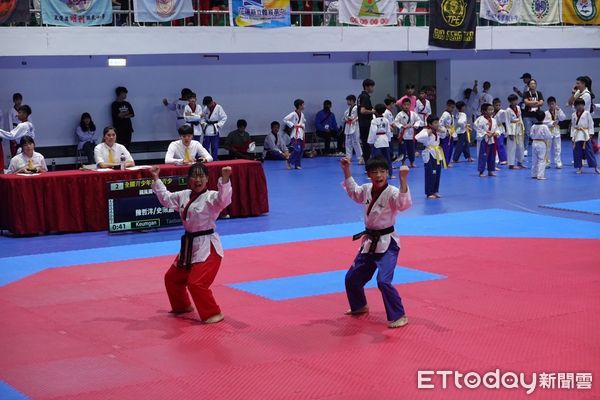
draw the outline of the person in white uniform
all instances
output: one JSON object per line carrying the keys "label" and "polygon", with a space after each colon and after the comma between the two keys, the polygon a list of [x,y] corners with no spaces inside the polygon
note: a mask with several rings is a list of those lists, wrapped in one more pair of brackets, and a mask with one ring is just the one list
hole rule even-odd
{"label": "person in white uniform", "polygon": [[35,151],[35,143],[33,138],[29,136],[22,136],[20,140],[19,146],[22,150],[22,152],[13,157],[10,162],[8,172],[12,174],[21,173],[30,174],[44,172],[48,171],[43,155]]}
{"label": "person in white uniform", "polygon": [[168,191],[159,176],[160,168],[155,165],[150,171],[154,181],[152,188],[161,205],[179,212],[185,232],[181,239],[181,245],[179,253],[171,265],[164,278],[165,285],[173,314],[180,314],[194,311],[188,294],[190,294],[202,321],[207,324],[221,322],[224,318],[210,288],[218,272],[224,253],[219,236],[215,231],[216,221],[220,214],[232,202],[232,187],[230,179],[232,168],[228,166],[222,168],[216,191],[207,189],[209,172],[207,166],[201,163],[195,163],[188,171],[188,189],[172,193]]}
{"label": "person in white uniform", "polygon": [[593,150],[591,138],[594,132],[594,123],[591,114],[585,109],[586,105],[584,99],[579,98],[574,101],[575,111],[572,115],[571,122],[571,139],[574,145],[573,150],[574,166],[578,175],[583,172],[583,159],[584,153],[589,168],[594,168],[595,172],[600,174],[600,168],[598,168],[597,162]]}
{"label": "person in white uniform", "polygon": [[135,162],[126,147],[116,142],[117,137],[117,133],[114,127],[109,126],[104,128],[103,133],[103,142],[97,145],[94,150],[94,156],[97,167],[102,168],[113,168],[121,166],[126,167],[130,167],[135,165]]}
{"label": "person in white uniform", "polygon": [[551,96],[547,98],[548,109],[545,113],[545,122],[550,129],[551,137],[547,144],[547,166],[551,165],[551,159],[557,169],[562,168],[561,151],[561,132],[559,123],[567,119],[564,112],[558,107],[556,99]]}
{"label": "person in white uniform", "polygon": [[545,118],[545,114],[542,110],[538,110],[536,113],[537,122],[531,127],[530,133],[530,137],[532,141],[532,163],[531,170],[532,178],[540,180],[545,180],[546,161],[547,143],[551,138],[552,136],[548,127],[544,122]]}
{"label": "person in white uniform", "polygon": [[180,140],[174,141],[170,143],[165,157],[165,163],[187,164],[191,164],[197,161],[206,162],[214,161],[212,157],[200,142],[193,140],[193,128],[188,125],[182,125],[179,129]]}
{"label": "person in white uniform", "polygon": [[203,129],[201,125],[202,120],[203,116],[203,110],[201,106],[197,104],[197,98],[195,93],[190,93],[188,99],[188,105],[185,106],[184,111],[184,119],[185,123],[192,126],[194,130],[194,140],[198,141],[202,143],[203,141]]}
{"label": "person in white uniform", "polygon": [[525,144],[524,125],[521,110],[518,104],[519,99],[515,93],[508,96],[509,107],[506,110],[505,118],[507,131],[507,140],[506,144],[507,154],[507,161],[510,169],[524,169],[524,156]]}
{"label": "person in white uniform", "polygon": [[222,106],[214,101],[212,97],[206,95],[203,99],[203,115],[201,123],[203,134],[203,146],[210,152],[212,157],[215,161],[218,160],[218,156],[220,137],[220,131],[227,121],[227,116]]}
{"label": "person in white uniform", "polygon": [[446,137],[447,132],[439,128],[439,118],[433,114],[427,117],[427,126],[416,135],[416,140],[426,146],[422,153],[425,170],[424,179],[425,177],[425,193],[428,199],[436,199],[441,198],[439,191],[441,178],[442,166],[446,167],[446,161],[444,157],[444,153],[440,145],[440,139]]}
{"label": "person in white uniform", "polygon": [[353,150],[358,160],[358,164],[364,164],[364,163],[360,141],[360,134],[358,124],[358,108],[356,104],[356,96],[352,95],[348,95],[346,98],[348,108],[345,110],[343,119],[344,123],[345,146],[346,158],[351,161],[352,160]]}
{"label": "person in white uniform", "polygon": [[345,315],[358,315],[368,313],[368,307],[364,289],[365,284],[371,279],[377,269],[377,284],[383,298],[389,328],[398,328],[406,325],[408,321],[400,295],[392,283],[400,248],[399,236],[394,232],[394,226],[397,214],[411,207],[412,201],[407,181],[409,170],[408,166],[401,166],[399,172],[400,188],[387,184],[389,166],[386,160],[378,157],[368,159],[366,166],[366,171],[371,182],[359,186],[352,177],[350,169],[350,161],[346,158],[341,158],[341,165],[344,176],[343,186],[351,199],[364,207],[364,218],[365,230],[353,236],[353,240],[362,239],[361,247],[345,277],[346,292],[350,307]]}
{"label": "person in white uniform", "polygon": [[191,93],[193,93],[189,88],[185,88],[181,90],[181,94],[180,98],[174,101],[170,102],[165,98],[162,101],[164,106],[175,113],[176,117],[176,128],[177,130],[182,126],[186,124],[184,117],[185,108],[188,104],[188,98]]}

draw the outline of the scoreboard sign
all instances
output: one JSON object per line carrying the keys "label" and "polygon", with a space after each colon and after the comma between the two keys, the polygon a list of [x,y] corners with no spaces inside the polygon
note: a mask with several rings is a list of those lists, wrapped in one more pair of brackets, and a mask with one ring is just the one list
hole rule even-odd
{"label": "scoreboard sign", "polygon": [[[151,187],[153,180],[146,178],[111,182],[107,182],[108,214],[109,233],[151,229],[181,225],[181,219],[177,212],[161,205]],[[160,178],[169,191],[173,192],[188,189],[187,176],[169,176]]]}

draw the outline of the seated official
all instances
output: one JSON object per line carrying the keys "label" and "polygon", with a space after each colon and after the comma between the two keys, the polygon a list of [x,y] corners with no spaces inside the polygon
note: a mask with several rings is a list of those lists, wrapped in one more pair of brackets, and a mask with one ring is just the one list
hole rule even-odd
{"label": "seated official", "polygon": [[94,150],[94,156],[96,164],[99,168],[113,168],[121,166],[120,165],[121,154],[125,156],[125,167],[130,167],[135,165],[135,163],[127,149],[123,145],[116,143],[117,133],[115,127],[109,126],[103,129],[103,142],[97,145]]}
{"label": "seated official", "polygon": [[285,143],[286,141],[283,135],[287,135],[280,131],[280,123],[274,120],[271,124],[271,132],[266,135],[264,143],[263,151],[263,155],[266,160],[288,160],[290,156],[290,152]]}
{"label": "seated official", "polygon": [[252,160],[256,158],[254,154],[249,152],[252,141],[249,133],[245,130],[247,126],[247,122],[243,119],[237,120],[237,129],[229,133],[226,139],[225,147],[229,152],[230,156],[235,159],[247,159]]}
{"label": "seated official", "polygon": [[81,115],[80,124],[76,127],[75,133],[78,139],[78,151],[82,152],[86,155],[88,164],[95,164],[94,151],[97,140],[96,131],[96,127],[89,113],[86,112]]}
{"label": "seated official", "polygon": [[212,157],[199,141],[193,140],[194,132],[194,128],[189,125],[182,125],[178,130],[180,136],[180,140],[171,142],[168,148],[165,158],[165,163],[192,164],[197,161],[206,162],[214,161]]}
{"label": "seated official", "polygon": [[44,172],[48,171],[43,155],[34,151],[35,149],[35,143],[33,138],[29,136],[23,136],[20,140],[19,146],[22,150],[22,152],[11,159],[8,170],[8,173],[16,174],[17,173],[23,173],[30,174]]}

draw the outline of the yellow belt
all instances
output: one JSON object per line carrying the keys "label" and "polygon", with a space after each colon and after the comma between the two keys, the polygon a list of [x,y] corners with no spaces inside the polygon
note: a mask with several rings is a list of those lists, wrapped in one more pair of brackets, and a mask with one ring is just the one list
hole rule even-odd
{"label": "yellow belt", "polygon": [[467,125],[466,129],[467,139],[467,143],[471,143],[471,129],[470,125]]}
{"label": "yellow belt", "polygon": [[[511,124],[521,127],[521,134],[515,134],[515,136],[516,144],[520,144],[523,140],[524,132],[524,126],[523,122],[519,121],[520,122],[511,122]],[[522,140],[519,140],[520,139]]]}
{"label": "yellow belt", "polygon": [[428,145],[427,148],[435,151],[436,155],[436,160],[438,165],[442,162],[445,169],[447,168],[447,164],[444,153],[442,149],[439,145],[436,146],[432,145]]}

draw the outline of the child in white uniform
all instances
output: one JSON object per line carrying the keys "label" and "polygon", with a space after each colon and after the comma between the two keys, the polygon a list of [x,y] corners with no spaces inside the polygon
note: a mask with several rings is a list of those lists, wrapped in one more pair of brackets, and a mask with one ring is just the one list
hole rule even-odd
{"label": "child in white uniform", "polygon": [[371,124],[370,130],[367,142],[372,147],[371,152],[372,157],[380,157],[386,160],[388,164],[390,177],[392,177],[392,165],[390,144],[392,135],[389,120],[384,115],[387,107],[383,104],[376,104],[374,108],[375,114]]}
{"label": "child in white uniform", "polygon": [[514,94],[508,95],[509,106],[506,110],[507,146],[507,158],[509,169],[522,169],[524,161],[524,151],[525,147],[524,140],[524,124],[522,118],[522,114],[518,104],[519,98]]}
{"label": "child in white uniform", "polygon": [[586,104],[583,98],[578,98],[574,101],[575,111],[572,115],[571,124],[571,138],[574,145],[573,150],[574,166],[578,175],[582,173],[582,161],[584,152],[589,167],[594,169],[596,173],[600,174],[600,168],[598,168],[595,156],[593,150],[591,138],[594,132],[593,118],[589,112],[585,109]]}
{"label": "child in white uniform", "polygon": [[548,126],[544,124],[545,114],[542,110],[536,110],[536,116],[537,122],[530,128],[530,139],[532,139],[532,178],[540,180],[545,180],[546,159],[547,143],[552,137]]}
{"label": "child in white uniform", "polygon": [[434,114],[427,117],[427,126],[416,135],[416,140],[425,146],[422,155],[425,166],[425,193],[428,199],[437,199],[441,197],[439,193],[442,165],[445,167],[446,163],[443,151],[440,146],[440,139],[447,135],[446,130],[439,130],[439,119]]}
{"label": "child in white uniform", "polygon": [[360,133],[358,127],[358,113],[356,103],[356,96],[352,95],[348,95],[346,99],[348,107],[345,111],[344,116],[344,128],[345,142],[346,158],[351,161],[353,152],[355,153],[359,164],[365,164],[362,155],[362,149],[360,143]]}
{"label": "child in white uniform", "polygon": [[550,156],[558,169],[562,168],[561,151],[561,134],[559,124],[562,121],[566,120],[566,115],[557,105],[555,97],[549,96],[547,102],[549,108],[545,113],[545,122],[549,128],[552,138],[548,141],[547,152],[547,165],[550,166]]}

